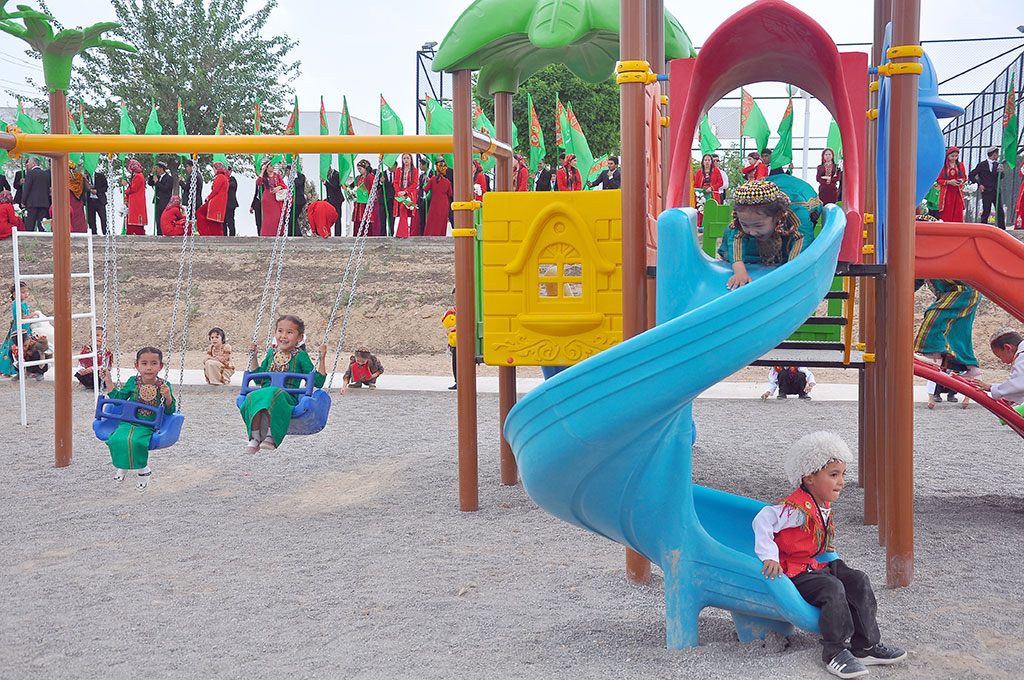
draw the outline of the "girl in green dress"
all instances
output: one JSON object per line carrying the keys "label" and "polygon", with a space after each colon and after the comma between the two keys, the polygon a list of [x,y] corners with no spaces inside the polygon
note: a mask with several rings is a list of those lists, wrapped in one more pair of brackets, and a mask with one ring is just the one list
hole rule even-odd
{"label": "girl in green dress", "polygon": [[[109,398],[128,400],[163,408],[166,414],[173,414],[177,406],[169,384],[159,378],[159,373],[163,368],[162,350],[152,347],[144,347],[137,352],[135,367],[138,375],[130,377],[122,388],[115,389],[107,367],[100,368],[100,374],[105,383]],[[137,470],[138,478],[137,488],[141,491],[146,489],[151,472],[148,465],[149,445],[155,430],[151,427],[122,421],[107,440],[115,470],[115,481],[120,482],[124,480],[128,470]],[[155,411],[139,410],[139,419],[156,419]]]}
{"label": "girl in green dress", "polygon": [[[243,452],[253,454],[259,449],[274,450],[280,445],[288,429],[293,410],[298,401],[297,397],[283,390],[268,385],[248,393],[241,408],[241,415],[249,433],[249,441]],[[310,373],[315,369],[307,352],[298,348],[305,332],[304,321],[293,315],[283,315],[276,320],[275,327],[276,348],[270,350],[261,364],[256,363],[256,343],[250,345],[250,372],[279,372]],[[315,387],[323,387],[326,377],[325,359],[327,347],[324,343],[319,347],[318,354],[319,359],[315,379]],[[288,379],[287,388],[296,388],[300,386],[300,379]],[[266,379],[260,383],[266,385]]]}

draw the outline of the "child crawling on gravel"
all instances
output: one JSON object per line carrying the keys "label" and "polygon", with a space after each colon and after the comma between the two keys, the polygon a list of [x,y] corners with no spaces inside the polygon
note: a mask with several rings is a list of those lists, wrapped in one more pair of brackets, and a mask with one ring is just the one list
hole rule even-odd
{"label": "child crawling on gravel", "polygon": [[726,283],[730,291],[752,282],[746,268],[746,262],[772,266],[784,264],[798,255],[803,247],[803,234],[799,231],[800,221],[790,208],[790,198],[774,183],[766,180],[755,180],[741,185],[734,191],[734,209],[732,221],[724,236],[718,253],[721,258],[731,263],[733,274]]}
{"label": "child crawling on gravel", "polygon": [[763,508],[754,519],[755,552],[764,564],[762,572],[769,579],[787,575],[807,602],[821,609],[819,623],[822,635],[822,657],[828,671],[839,678],[852,678],[867,675],[866,665],[893,664],[906,658],[906,651],[881,644],[876,618],[876,601],[867,575],[846,565],[834,552],[833,543],[835,534],[831,506],[843,489],[846,466],[853,459],[850,450],[838,435],[828,432],[814,432],[799,439],[787,454],[785,465],[786,475],[797,489],[776,505]]}
{"label": "child crawling on gravel", "polygon": [[[241,408],[241,415],[246,425],[250,440],[244,449],[245,453],[252,454],[259,450],[274,450],[279,447],[288,429],[293,411],[298,401],[295,396],[281,389],[266,385],[247,394]],[[295,315],[282,315],[275,322],[275,347],[269,351],[261,364],[256,363],[256,342],[250,345],[250,372],[279,372],[308,374],[315,369],[307,352],[299,348],[300,341],[304,338],[305,330],[304,322]],[[323,387],[326,377],[325,359],[327,348],[323,343],[318,349],[318,363],[314,382],[317,387]],[[301,382],[298,378],[286,380],[286,386],[291,389],[299,387]]]}
{"label": "child crawling on gravel", "polygon": [[992,397],[996,399],[1004,399],[1016,406],[1024,404],[1024,336],[1012,328],[1006,327],[995,331],[990,338],[990,348],[994,355],[1004,363],[1011,366],[1010,375],[1006,381],[996,384],[987,383],[977,378],[972,379],[973,384],[983,390],[990,392]]}
{"label": "child crawling on gravel", "polygon": [[[114,389],[108,367],[100,367],[99,372],[104,382],[109,398],[127,400],[151,405],[155,408],[163,408],[166,415],[174,413],[176,407],[175,400],[169,384],[159,378],[159,373],[163,368],[162,350],[147,346],[138,350],[135,363],[136,375],[129,378],[122,388]],[[108,438],[107,443],[115,470],[115,481],[122,482],[129,470],[137,470],[138,480],[137,487],[140,492],[147,488],[151,471],[148,465],[149,445],[155,430],[151,427],[125,422],[121,422]],[[156,420],[156,411],[138,410],[138,418],[148,420]]]}
{"label": "child crawling on gravel", "polygon": [[371,389],[375,389],[377,379],[384,371],[383,365],[376,356],[372,354],[367,346],[359,346],[349,360],[349,367],[344,374],[344,379],[341,392],[344,393],[348,387],[360,388],[364,385]]}

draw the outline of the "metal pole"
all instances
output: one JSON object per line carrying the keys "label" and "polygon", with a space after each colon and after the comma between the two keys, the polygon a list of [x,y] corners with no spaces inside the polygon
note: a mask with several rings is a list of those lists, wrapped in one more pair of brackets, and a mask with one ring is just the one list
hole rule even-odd
{"label": "metal pole", "polygon": [[[23,357],[23,350],[20,331],[22,323],[22,301],[20,290],[21,281],[19,243],[19,230],[15,227],[12,231],[12,241],[15,297],[14,316],[15,329],[18,345],[19,357]],[[19,382],[21,421],[22,427],[27,427],[27,418],[24,374],[21,373],[19,361]]]}
{"label": "metal pole", "polygon": [[[667,73],[665,53],[664,24],[664,0],[646,0],[646,43],[647,59],[652,70],[658,74]],[[653,328],[656,324],[656,276],[647,276],[646,280],[647,314],[647,328]],[[660,189],[662,198],[667,194],[668,174],[663,166],[669,157],[669,136],[666,129],[662,129],[660,137],[660,152],[661,166],[660,170],[661,184]],[[659,83],[664,102],[668,94],[670,84],[668,80]],[[662,116],[668,116],[668,105],[658,103]],[[664,205],[658,203],[656,210],[660,212]],[[645,253],[646,251],[646,230],[645,232]]]}
{"label": "metal pole", "polygon": [[[68,156],[64,153],[56,157],[51,165],[52,177],[53,217],[52,221],[54,280],[54,356],[55,378],[54,394],[55,414],[55,467],[64,467],[70,465],[72,457],[72,374],[71,293],[70,230],[70,198]],[[49,93],[49,107],[51,123],[51,133],[55,135],[66,135],[70,134],[66,92],[58,90]]]}
{"label": "metal pole", "polygon": [[[455,272],[457,319],[456,342],[458,386],[457,395],[459,484],[460,511],[476,511],[479,507],[478,488],[477,407],[475,348],[475,328],[474,247],[475,233],[471,211],[455,210]],[[472,91],[471,70],[460,70],[453,74],[454,98],[454,202],[468,202],[473,200],[471,171],[472,165],[471,137],[472,119]]]}
{"label": "metal pole", "polygon": [[[644,106],[645,86],[642,82],[625,83],[620,86],[620,110],[622,165],[622,194],[623,302],[623,341],[643,332],[647,329],[646,280],[646,195],[645,176],[646,160],[644,139],[645,117]],[[645,47],[646,8],[644,0],[622,0],[620,4],[620,61],[645,60],[647,53]],[[650,563],[638,553],[627,549],[626,565],[627,579],[635,583],[649,583],[651,576]]]}
{"label": "metal pole", "polygon": [[[886,491],[886,515],[887,581],[890,588],[909,585],[913,578],[913,361],[914,322],[915,180],[912,173],[892,171],[888,180],[889,193],[886,220],[888,230],[886,303],[887,368],[886,391],[890,423],[899,427],[887,427],[885,479]],[[891,77],[889,168],[901,168],[901,160],[916,158],[918,77],[915,73]],[[920,44],[920,0],[893,0],[893,46],[915,46]],[[917,57],[897,57],[891,61],[917,63]]]}
{"label": "metal pole", "polygon": [[[516,402],[516,370],[514,366],[499,366],[499,431],[501,484],[512,486],[519,480],[516,462],[510,446],[503,436],[503,429],[507,415]],[[494,98],[495,128],[498,139],[512,145],[512,114],[513,92],[497,92]],[[496,187],[498,191],[514,191],[511,159],[498,159],[496,166]]]}

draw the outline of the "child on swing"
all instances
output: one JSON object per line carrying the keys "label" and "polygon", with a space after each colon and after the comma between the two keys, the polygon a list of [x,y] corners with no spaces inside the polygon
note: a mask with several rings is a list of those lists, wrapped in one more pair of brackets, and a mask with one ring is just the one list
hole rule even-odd
{"label": "child on swing", "polygon": [[[298,401],[294,395],[268,385],[247,394],[241,409],[241,414],[250,437],[244,452],[251,455],[260,450],[276,450],[280,445],[289,427],[292,412]],[[305,333],[304,321],[293,315],[282,315],[275,321],[275,332],[276,348],[269,351],[262,363],[256,366],[256,342],[250,345],[250,372],[272,372],[309,373],[315,369],[307,352],[299,348],[299,344]],[[325,343],[319,347],[315,387],[322,387],[326,379],[325,359],[327,347]],[[290,388],[300,387],[299,379],[289,379],[286,384]]]}
{"label": "child on swing", "polygon": [[[160,349],[148,346],[138,350],[135,363],[136,375],[130,378],[121,389],[115,389],[108,369],[102,366],[98,371],[104,382],[109,398],[128,400],[163,408],[166,415],[174,413],[176,406],[175,399],[168,383],[158,377],[163,367],[163,355]],[[149,445],[155,430],[151,427],[122,421],[108,438],[107,443],[115,470],[115,481],[122,482],[129,470],[137,470],[138,479],[137,488],[143,492],[147,487],[151,471],[148,465]],[[155,420],[156,411],[141,410],[137,412],[140,419]]]}
{"label": "child on swing", "polygon": [[733,219],[723,238],[718,254],[723,259],[731,263],[733,274],[727,281],[727,288],[734,290],[753,281],[745,268],[748,262],[769,266],[777,266],[785,263],[797,256],[803,248],[803,236],[799,230],[800,221],[790,208],[789,198],[775,183],[765,180],[755,180],[741,185],[735,190]]}

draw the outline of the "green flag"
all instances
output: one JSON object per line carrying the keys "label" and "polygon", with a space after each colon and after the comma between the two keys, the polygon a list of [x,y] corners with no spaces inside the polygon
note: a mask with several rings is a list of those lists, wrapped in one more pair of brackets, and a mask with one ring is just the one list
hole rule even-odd
{"label": "green flag", "polygon": [[582,177],[594,166],[594,158],[580,125],[571,107],[571,102],[567,102],[565,107],[568,126],[563,132],[566,144],[566,153],[576,154],[577,159],[577,167]]}
{"label": "green flag", "polygon": [[771,158],[771,169],[787,167],[793,159],[792,139],[793,117],[793,107],[792,96],[790,96],[788,105],[781,122],[777,131],[780,138],[778,143],[773,151]]}
{"label": "green flag", "polygon": [[832,149],[834,154],[834,161],[841,161],[843,157],[843,151],[842,140],[839,128],[835,120],[832,118],[828,131],[826,144],[826,148]]}
{"label": "green flag", "polygon": [[[428,96],[427,98],[426,129],[428,135],[449,135],[453,134],[453,115],[452,111],[446,108],[434,99]],[[452,154],[444,154],[445,163],[451,168],[455,168]],[[432,164],[436,160],[436,157],[431,159]]]}
{"label": "green flag", "polygon": [[[227,161],[226,154],[222,153],[217,153],[213,154],[213,163],[219,162],[227,166]],[[223,118],[222,113],[219,113],[215,135],[219,136],[223,135]]]}
{"label": "green flag", "polygon": [[[343,185],[352,174],[355,166],[355,156],[352,154],[338,154],[338,162],[339,180]],[[351,121],[347,106],[347,98],[343,96],[343,108],[339,125],[339,135],[354,135],[354,130]]]}
{"label": "green flag", "polygon": [[711,154],[721,148],[721,144],[712,130],[710,125],[708,116],[706,114],[702,119],[699,130],[699,142],[702,155]]}
{"label": "green flag", "polygon": [[770,131],[766,119],[751,95],[741,88],[741,136],[753,138],[756,142],[758,152],[762,151],[766,148],[770,135]]}
{"label": "green flag", "polygon": [[528,92],[528,106],[530,118],[530,146],[529,169],[532,174],[537,172],[538,164],[540,160],[544,158],[546,154],[546,150],[542,128],[532,102],[532,98]]}
{"label": "green flag", "polygon": [[[120,118],[119,133],[123,135],[137,135],[136,127],[129,117],[125,102],[122,99],[120,110]],[[125,161],[125,154],[121,153],[119,157],[123,165]]]}
{"label": "green flag", "polygon": [[[259,97],[257,95],[254,113],[254,118],[253,135],[260,135],[261,115],[261,109]],[[257,177],[259,174],[264,154],[254,154],[254,166]],[[183,134],[183,123],[179,122],[179,134]]]}
{"label": "green flag", "polygon": [[1017,101],[1015,95],[1014,73],[1011,73],[1010,87],[1004,109],[1003,120],[1002,153],[1003,159],[1011,169],[1016,168],[1018,152],[1019,126],[1017,112]]}
{"label": "green flag", "polygon": [[[496,129],[477,102],[474,99],[473,106],[473,129],[489,134],[492,138],[497,139]],[[496,160],[493,156],[484,161],[481,159],[479,154],[474,154],[474,158],[481,160],[482,169],[486,172],[490,172],[496,167]]]}
{"label": "green flag", "polygon": [[592,182],[597,180],[602,172],[609,168],[608,160],[608,156],[607,154],[595,160],[591,166],[586,179],[587,182]]}
{"label": "green flag", "polygon": [[[187,134],[183,117],[183,112],[180,98],[177,99],[177,135],[184,136]],[[189,158],[189,154],[179,154],[180,164],[183,168],[184,161]]]}
{"label": "green flag", "polygon": [[566,149],[566,143],[565,139],[566,135],[565,131],[568,127],[568,123],[565,110],[560,100],[558,93],[556,93],[556,119],[555,123],[556,137],[556,148],[561,149]]}
{"label": "green flag", "polygon": [[[151,112],[148,118],[144,134],[149,135],[162,135],[162,127],[159,122],[157,112],[155,105],[155,100],[151,99]],[[153,154],[153,162],[156,163],[156,154]]]}
{"label": "green flag", "polygon": [[41,123],[32,118],[25,113],[21,99],[19,97],[18,102],[18,114],[15,124],[22,132],[30,134],[42,134],[45,132],[44,127]]}
{"label": "green flag", "polygon": [[[294,98],[293,110],[285,129],[284,134],[289,135],[295,135],[299,134],[299,117],[297,101],[297,94]],[[282,157],[279,153],[272,157],[272,163],[276,164],[282,161]],[[292,154],[286,154],[284,158],[286,162],[291,163],[293,159]]]}
{"label": "green flag", "polygon": [[[96,153],[83,153],[82,158],[83,166],[90,175],[93,175],[98,165],[99,158],[100,154]],[[79,106],[79,111],[80,115],[79,124],[79,134],[86,135],[93,135],[86,125],[84,118],[84,102],[80,97]]]}
{"label": "green flag", "polygon": [[[380,99],[380,135],[404,135],[404,125],[381,94]],[[398,157],[396,153],[385,154],[382,162],[383,166],[390,167],[394,164]]]}
{"label": "green flag", "polygon": [[[0,166],[2,166],[10,160],[8,152],[6,150],[0,149]],[[7,132],[7,122],[0,121],[0,130]]]}
{"label": "green flag", "polygon": [[[331,165],[331,154],[320,154],[319,164],[320,178],[322,182],[325,182]],[[325,136],[329,135],[329,131],[327,123],[326,113],[322,95],[321,97],[320,118],[320,135]]]}

